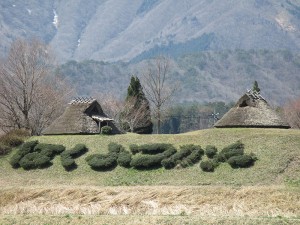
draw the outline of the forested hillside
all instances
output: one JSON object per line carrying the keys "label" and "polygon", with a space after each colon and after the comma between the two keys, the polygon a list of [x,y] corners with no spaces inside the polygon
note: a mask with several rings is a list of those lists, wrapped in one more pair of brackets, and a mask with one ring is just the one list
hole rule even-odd
{"label": "forested hillside", "polygon": [[[171,85],[175,82],[180,82],[180,88],[176,93],[173,103],[192,102],[198,102],[202,103],[206,102],[221,101],[225,102],[236,101],[246,90],[252,88],[253,80],[257,80],[261,88],[263,97],[264,95],[271,105],[282,105],[288,101],[300,95],[300,82],[299,78],[300,64],[300,54],[286,51],[251,50],[247,51],[243,50],[227,51],[218,52],[201,52],[197,54],[190,54],[171,59],[171,65],[169,83]],[[87,60],[82,62],[70,61],[68,63],[61,65],[57,71],[69,79],[76,87],[78,95],[85,95],[112,94],[119,98],[124,99],[130,79],[131,74],[137,75],[143,81],[142,77],[149,66],[149,59],[138,63],[107,63]]]}

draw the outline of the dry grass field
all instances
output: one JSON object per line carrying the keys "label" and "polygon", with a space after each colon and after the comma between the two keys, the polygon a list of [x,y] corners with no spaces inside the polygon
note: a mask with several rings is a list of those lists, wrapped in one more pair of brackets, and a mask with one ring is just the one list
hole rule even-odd
{"label": "dry grass field", "polygon": [[[59,157],[55,158],[52,166],[46,169],[26,171],[22,169],[12,169],[8,162],[13,153],[0,159],[0,224],[300,224],[300,130],[258,129],[210,129],[177,135],[141,135],[131,134],[111,136],[53,136],[33,137],[41,142],[63,144],[69,148],[80,142],[87,145],[89,149],[88,153],[75,160],[79,167],[69,173],[61,166]],[[170,170],[160,169],[142,171],[117,167],[113,170],[104,172],[94,171],[86,164],[84,158],[90,154],[98,152],[103,153],[107,151],[107,144],[111,142],[117,142],[128,148],[129,144],[138,144],[159,142],[172,143],[176,147],[185,144],[199,144],[204,147],[209,144],[215,145],[220,149],[238,140],[242,141],[245,145],[245,152],[257,154],[258,160],[253,167],[245,169],[233,169],[227,164],[221,164],[212,174],[201,171],[198,164],[188,168],[178,168]]]}

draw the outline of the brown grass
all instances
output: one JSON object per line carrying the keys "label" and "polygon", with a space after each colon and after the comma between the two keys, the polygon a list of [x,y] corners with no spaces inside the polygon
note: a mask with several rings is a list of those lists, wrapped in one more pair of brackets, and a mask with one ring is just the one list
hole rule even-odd
{"label": "brown grass", "polygon": [[204,186],[193,187],[159,186],[117,187],[78,187],[62,186],[49,188],[41,187],[11,188],[5,188],[0,191],[0,214],[4,215],[9,214],[34,214],[61,215],[69,214],[86,215],[153,215],[157,216],[184,215],[199,216],[204,218],[215,217],[280,217],[297,218],[300,214],[300,189],[288,189],[279,186],[239,187],[233,188],[229,187],[215,186],[212,187]]}

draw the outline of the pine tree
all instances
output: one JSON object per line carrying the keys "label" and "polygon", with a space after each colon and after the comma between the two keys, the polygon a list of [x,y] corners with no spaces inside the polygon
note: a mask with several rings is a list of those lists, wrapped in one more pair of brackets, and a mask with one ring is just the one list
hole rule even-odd
{"label": "pine tree", "polygon": [[260,93],[260,89],[258,85],[258,83],[255,79],[253,86],[253,89],[252,90],[257,93],[259,94]]}
{"label": "pine tree", "polygon": [[127,90],[127,94],[125,102],[124,109],[121,114],[120,118],[122,126],[124,130],[136,133],[145,134],[151,134],[153,130],[153,124],[151,121],[151,114],[149,101],[146,98],[139,80],[137,76],[132,76],[129,86]]}

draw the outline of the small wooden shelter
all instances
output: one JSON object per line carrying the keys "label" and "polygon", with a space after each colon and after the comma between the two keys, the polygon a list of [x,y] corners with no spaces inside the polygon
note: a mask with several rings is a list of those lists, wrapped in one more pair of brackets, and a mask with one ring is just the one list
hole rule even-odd
{"label": "small wooden shelter", "polygon": [[101,132],[101,128],[106,125],[112,127],[112,134],[118,134],[122,132],[118,129],[113,122],[113,119],[109,118],[103,111],[100,105],[96,99],[90,98],[76,98],[70,102],[62,115],[58,118],[48,127],[41,133],[44,135],[73,134],[97,134]]}
{"label": "small wooden shelter", "polygon": [[251,90],[248,90],[228,112],[217,122],[214,126],[218,128],[242,127],[269,128],[290,128],[290,126],[276,111],[272,109],[264,98],[258,93]]}

